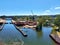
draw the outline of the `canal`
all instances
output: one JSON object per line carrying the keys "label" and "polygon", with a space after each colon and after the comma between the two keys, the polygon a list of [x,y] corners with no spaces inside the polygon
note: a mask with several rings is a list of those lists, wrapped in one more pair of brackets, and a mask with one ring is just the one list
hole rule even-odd
{"label": "canal", "polygon": [[[4,42],[4,43],[7,43],[7,45],[9,45],[9,44],[12,45],[12,42],[14,43],[15,42],[16,44],[13,44],[13,45],[21,45],[22,42],[22,45],[23,45],[24,42],[24,45],[56,45],[54,42],[49,36],[50,33],[51,33],[52,28],[51,27],[43,27],[41,31],[35,31],[36,30],[30,29],[30,28],[19,28],[22,29],[23,31],[26,32],[28,36],[27,37],[25,37],[15,28],[13,24],[10,24],[11,23],[11,20],[10,19],[6,19],[6,23],[9,23],[4,25],[4,27],[3,30],[0,31],[0,43]],[[9,43],[9,42],[11,42]],[[17,44],[17,43],[19,43]],[[10,43],[11,43],[11,44]]]}

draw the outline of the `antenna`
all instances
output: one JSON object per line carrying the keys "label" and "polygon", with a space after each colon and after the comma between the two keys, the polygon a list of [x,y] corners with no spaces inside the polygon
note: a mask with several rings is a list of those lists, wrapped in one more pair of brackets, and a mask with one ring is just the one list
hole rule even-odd
{"label": "antenna", "polygon": [[33,11],[31,9],[32,17],[33,21],[35,21],[35,19]]}
{"label": "antenna", "polygon": [[34,15],[32,9],[31,11],[32,15]]}

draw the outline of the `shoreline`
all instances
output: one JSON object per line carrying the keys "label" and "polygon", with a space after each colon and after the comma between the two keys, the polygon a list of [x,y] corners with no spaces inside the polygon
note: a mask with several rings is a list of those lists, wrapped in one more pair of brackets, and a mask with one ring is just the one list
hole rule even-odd
{"label": "shoreline", "polygon": [[56,35],[52,34],[48,35],[58,44],[60,44],[60,38]]}
{"label": "shoreline", "polygon": [[0,19],[0,23],[6,23],[6,20],[4,19]]}
{"label": "shoreline", "polygon": [[[26,24],[21,27],[27,28],[30,28],[35,29],[37,25],[30,25]],[[12,19],[12,23],[15,24],[17,22],[13,20]]]}

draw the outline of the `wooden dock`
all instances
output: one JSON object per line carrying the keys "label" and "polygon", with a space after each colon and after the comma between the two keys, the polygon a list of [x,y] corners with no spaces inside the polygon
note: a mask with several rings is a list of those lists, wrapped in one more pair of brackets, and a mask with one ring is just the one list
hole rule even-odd
{"label": "wooden dock", "polygon": [[19,32],[21,32],[24,37],[27,37],[27,34],[23,31],[20,29],[14,24],[14,25]]}
{"label": "wooden dock", "polygon": [[48,35],[58,44],[60,45],[60,38],[56,35],[52,34]]}
{"label": "wooden dock", "polygon": [[2,27],[1,25],[0,30],[2,30],[4,26],[4,24],[2,24]]}

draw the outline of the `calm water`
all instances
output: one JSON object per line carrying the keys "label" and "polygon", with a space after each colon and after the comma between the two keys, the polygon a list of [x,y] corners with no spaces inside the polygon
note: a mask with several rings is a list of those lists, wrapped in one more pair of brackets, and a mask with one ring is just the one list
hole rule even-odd
{"label": "calm water", "polygon": [[17,41],[15,42],[20,42],[20,40],[23,40],[24,41],[24,45],[55,45],[54,41],[49,37],[49,35],[52,29],[51,27],[43,27],[41,31],[38,32],[32,29],[28,28],[19,28],[26,32],[28,36],[26,37],[25,37],[15,28],[13,24],[10,24],[8,23],[11,23],[11,20],[6,20],[6,21],[8,24],[5,24],[5,25],[2,31],[0,31],[0,41],[7,42],[12,41],[13,42]]}
{"label": "calm water", "polygon": [[50,27],[46,28],[48,27],[43,27],[43,29],[39,32],[36,31],[28,28],[29,29],[25,28],[21,29],[26,32],[28,35],[28,37],[22,37],[25,43],[25,45],[55,45],[55,44],[51,38],[49,36],[50,33],[52,28]]}

